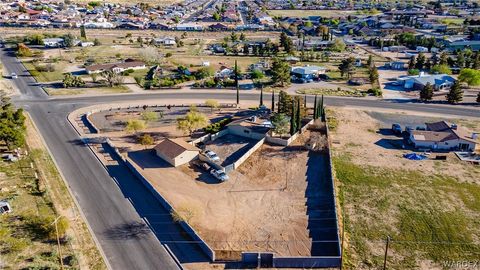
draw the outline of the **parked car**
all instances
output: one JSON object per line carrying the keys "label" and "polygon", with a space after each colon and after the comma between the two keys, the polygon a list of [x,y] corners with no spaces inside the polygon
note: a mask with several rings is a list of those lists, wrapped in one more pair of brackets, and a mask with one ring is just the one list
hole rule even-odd
{"label": "parked car", "polygon": [[204,162],[198,161],[193,164],[196,166],[200,169],[204,170],[208,172],[211,168],[209,164]]}
{"label": "parked car", "polygon": [[418,126],[417,125],[416,130],[423,131],[427,130],[426,129],[426,127],[424,126]]}
{"label": "parked car", "polygon": [[16,73],[11,73],[11,78],[13,79],[17,79],[18,77]]}
{"label": "parked car", "polygon": [[218,155],[214,152],[210,150],[208,150],[204,152],[204,155],[210,159],[210,160],[215,161],[219,161],[220,159]]}
{"label": "parked car", "polygon": [[395,124],[392,124],[392,128],[391,128],[393,133],[397,134],[401,134],[402,132],[402,128],[400,124],[396,123],[393,123]]}
{"label": "parked car", "polygon": [[411,126],[406,126],[404,131],[406,132],[404,133],[411,134],[411,132],[415,129]]}
{"label": "parked car", "polygon": [[223,182],[227,181],[229,178],[227,174],[221,170],[212,169],[210,172],[215,178]]}
{"label": "parked car", "polygon": [[330,77],[328,75],[324,74],[320,74],[318,77],[319,80],[325,81],[329,81],[330,79]]}

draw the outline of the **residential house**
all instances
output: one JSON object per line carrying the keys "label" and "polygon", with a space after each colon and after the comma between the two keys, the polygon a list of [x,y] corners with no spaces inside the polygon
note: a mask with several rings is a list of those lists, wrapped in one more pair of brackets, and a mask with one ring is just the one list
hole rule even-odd
{"label": "residential house", "polygon": [[415,148],[438,150],[449,150],[470,151],[474,151],[478,142],[477,139],[477,133],[470,133],[454,124],[450,124],[444,121],[432,123],[426,123],[426,130],[415,130],[410,133],[410,141],[414,144]]}
{"label": "residential house", "polygon": [[230,123],[226,126],[229,134],[233,134],[239,136],[259,140],[264,138],[269,130],[273,127],[271,122],[267,119],[255,116],[244,118],[234,121]]}
{"label": "residential house", "polygon": [[181,139],[173,139],[167,138],[158,143],[154,148],[156,155],[171,165],[175,167],[182,165],[191,161],[197,158],[201,150],[198,148],[188,143]]}
{"label": "residential house", "polygon": [[154,38],[153,41],[155,45],[172,46],[176,46],[176,43],[175,38],[171,37],[163,37],[161,38]]}
{"label": "residential house", "polygon": [[447,49],[450,51],[454,51],[461,50],[470,49],[473,51],[479,51],[480,49],[480,40],[468,40],[466,41],[455,41],[451,42],[447,45]]}
{"label": "residential house", "polygon": [[404,89],[411,90],[420,90],[424,88],[427,83],[429,83],[433,86],[436,91],[449,89],[453,84],[455,80],[451,75],[443,74],[425,75],[422,71],[419,75],[403,77],[397,80],[398,84],[403,85]]}
{"label": "residential house", "polygon": [[64,45],[64,39],[60,38],[46,38],[44,39],[43,40],[44,46],[47,48],[56,48],[63,47]]}
{"label": "residential house", "polygon": [[319,74],[324,74],[326,70],[326,68],[325,67],[315,66],[305,66],[301,67],[292,67],[291,72],[291,74],[299,79],[304,79],[308,80],[317,78]]}
{"label": "residential house", "polygon": [[147,68],[144,62],[131,59],[128,59],[123,62],[100,64],[88,66],[85,68],[87,73],[89,74],[96,73],[100,73],[104,71],[114,71],[112,72],[118,73],[131,69],[135,70],[136,69],[143,69]]}

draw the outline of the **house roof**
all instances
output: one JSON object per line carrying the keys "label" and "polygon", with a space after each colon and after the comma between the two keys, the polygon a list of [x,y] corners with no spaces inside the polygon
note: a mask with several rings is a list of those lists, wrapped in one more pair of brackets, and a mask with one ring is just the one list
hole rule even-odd
{"label": "house roof", "polygon": [[416,130],[411,132],[415,140],[420,141],[442,142],[451,140],[460,139],[475,143],[479,142],[473,137],[473,133],[470,133],[466,130],[460,127],[452,128],[452,125],[451,125],[445,121],[438,121],[440,122],[425,123],[427,130],[425,131],[420,131]]}
{"label": "house roof", "polygon": [[173,159],[177,157],[186,151],[201,151],[198,148],[188,143],[181,139],[174,139],[166,138],[154,147],[155,150],[165,156],[171,159]]}
{"label": "house roof", "polygon": [[437,74],[433,75],[427,75],[409,76],[408,78],[413,80],[417,83],[422,85],[426,85],[428,83],[435,86],[436,85],[441,85],[445,83],[446,82],[454,82],[455,80],[452,76],[445,74]]}
{"label": "house roof", "polygon": [[326,68],[325,67],[315,66],[306,66],[302,67],[292,67],[292,72],[298,74],[304,75],[311,74],[326,70]]}
{"label": "house roof", "polygon": [[129,61],[114,63],[101,64],[88,66],[86,68],[87,72],[88,71],[109,70],[114,68],[115,67],[126,69],[135,67],[140,66],[144,66],[145,64],[144,62],[140,61],[136,61],[132,60],[134,61]]}

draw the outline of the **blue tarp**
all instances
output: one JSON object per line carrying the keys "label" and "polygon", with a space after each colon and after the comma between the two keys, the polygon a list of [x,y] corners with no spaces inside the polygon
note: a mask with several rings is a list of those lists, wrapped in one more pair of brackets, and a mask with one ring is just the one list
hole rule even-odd
{"label": "blue tarp", "polygon": [[427,159],[427,156],[423,155],[421,155],[414,153],[407,153],[409,154],[404,154],[403,157],[408,159],[411,160],[423,160]]}

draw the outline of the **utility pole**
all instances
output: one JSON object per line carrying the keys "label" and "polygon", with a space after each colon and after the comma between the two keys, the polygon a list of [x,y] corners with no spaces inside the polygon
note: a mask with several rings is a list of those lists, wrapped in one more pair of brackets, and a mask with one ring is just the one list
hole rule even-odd
{"label": "utility pole", "polygon": [[261,106],[265,105],[263,103],[263,83],[260,83],[261,85],[260,101],[260,106]]}
{"label": "utility pole", "polygon": [[390,236],[387,236],[386,243],[385,253],[384,260],[383,270],[386,270],[386,266],[387,262],[388,252],[390,240]]}
{"label": "utility pole", "polygon": [[64,269],[62,257],[60,245],[60,242],[58,230],[58,221],[61,217],[62,216],[58,216],[51,224],[52,225],[54,224],[55,226],[57,242],[57,250],[59,258],[60,264],[62,270]]}

